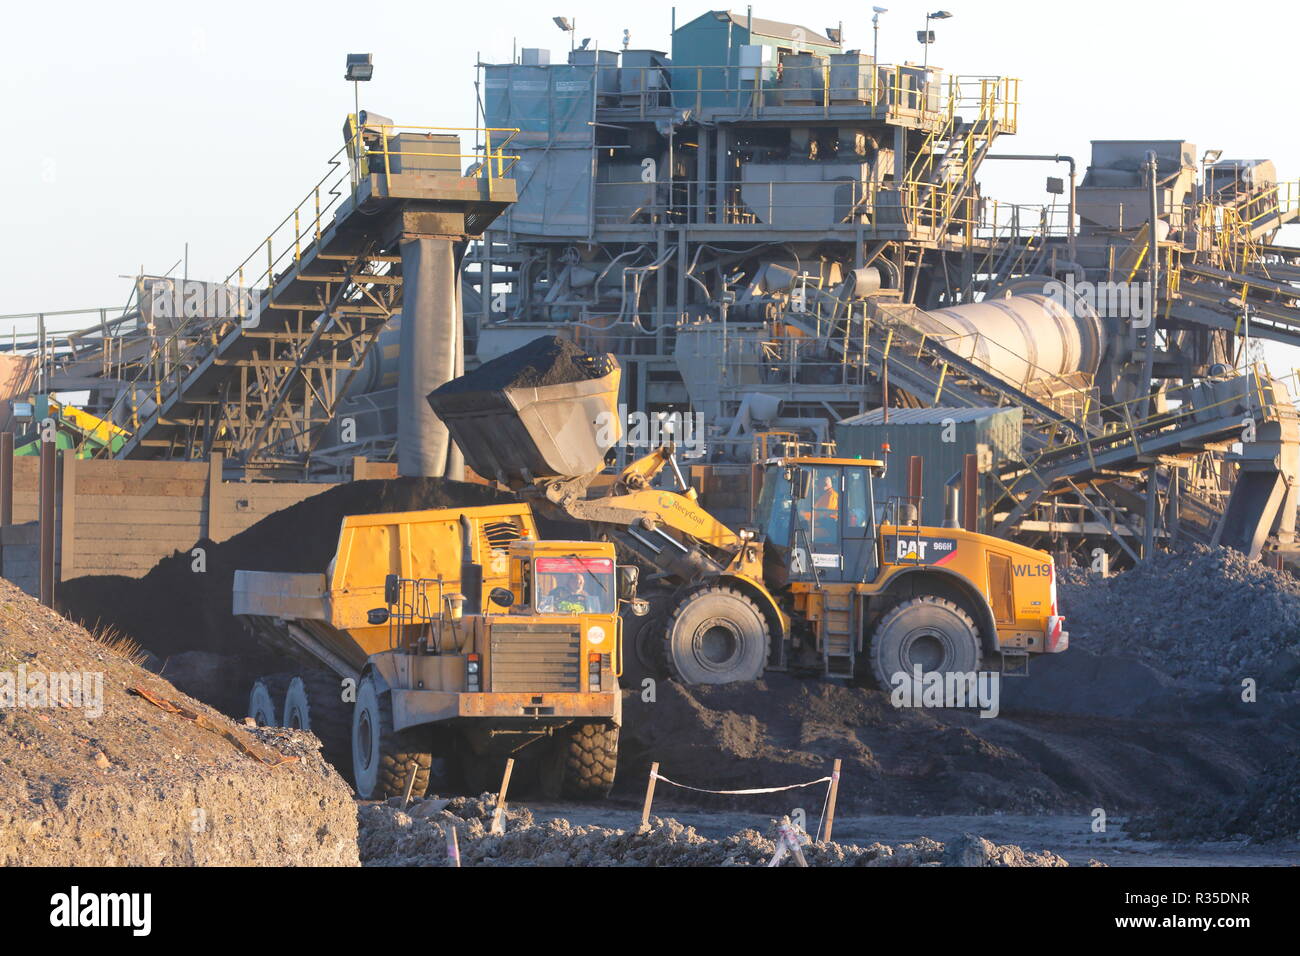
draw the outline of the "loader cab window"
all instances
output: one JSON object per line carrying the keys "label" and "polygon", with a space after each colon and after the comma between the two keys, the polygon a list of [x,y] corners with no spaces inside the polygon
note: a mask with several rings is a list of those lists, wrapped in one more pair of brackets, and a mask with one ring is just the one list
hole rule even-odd
{"label": "loader cab window", "polygon": [[765,474],[757,508],[757,520],[761,530],[769,541],[783,548],[789,546],[790,540],[793,507],[791,485],[792,469],[788,467],[770,467]]}
{"label": "loader cab window", "polygon": [[807,494],[797,502],[801,536],[809,536],[814,551],[822,549],[837,551],[840,539],[841,515],[841,500],[843,485],[841,469],[837,466],[806,466],[811,473],[813,479],[808,483]]}
{"label": "loader cab window", "polygon": [[844,467],[844,510],[843,515],[846,537],[865,537],[870,535],[870,522],[869,517],[870,497],[868,491],[868,484],[870,477],[865,467]]}
{"label": "loader cab window", "polygon": [[616,591],[613,559],[598,557],[573,556],[540,557],[536,559],[533,587],[537,611],[546,614],[609,614],[614,612]]}

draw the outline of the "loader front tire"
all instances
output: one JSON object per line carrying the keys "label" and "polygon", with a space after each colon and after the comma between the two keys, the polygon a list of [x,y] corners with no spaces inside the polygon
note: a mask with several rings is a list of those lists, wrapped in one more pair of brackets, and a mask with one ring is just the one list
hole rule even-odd
{"label": "loader front tire", "polygon": [[609,795],[614,782],[618,755],[619,727],[612,723],[584,723],[566,727],[551,743],[551,750],[545,759],[540,773],[543,795],[549,799],[568,798],[582,800],[604,799]]}
{"label": "loader front tire", "polygon": [[412,729],[397,731],[393,728],[391,694],[374,674],[365,674],[358,685],[352,723],[352,761],[356,792],[363,799],[385,799],[396,796],[404,796],[414,773],[414,781],[410,791],[412,799],[424,798],[428,790],[432,761],[431,744],[433,735]]}
{"label": "loader front tire", "polygon": [[978,631],[971,617],[954,602],[935,596],[923,596],[899,603],[881,618],[870,639],[869,657],[872,674],[880,689],[889,690],[898,685],[900,680],[915,680],[915,667],[920,666],[922,676],[932,673],[972,673],[978,671],[982,662],[982,647]]}
{"label": "loader front tire", "polygon": [[690,592],[678,603],[669,616],[664,638],[665,658],[673,677],[685,684],[721,684],[759,679],[766,667],[770,641],[767,621],[757,605],[744,594],[725,586],[710,586]]}

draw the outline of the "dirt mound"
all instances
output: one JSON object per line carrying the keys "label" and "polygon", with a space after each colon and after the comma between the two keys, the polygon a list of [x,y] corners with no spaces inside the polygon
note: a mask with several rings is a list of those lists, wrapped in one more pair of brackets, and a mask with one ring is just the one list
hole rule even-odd
{"label": "dirt mound", "polygon": [[[751,828],[722,839],[708,838],[675,820],[652,816],[650,825],[627,830],[594,825],[577,827],[562,818],[538,823],[529,810],[508,810],[504,834],[490,835],[492,805],[490,794],[479,798],[425,799],[403,810],[394,803],[362,806],[359,813],[359,844],[363,866],[447,866],[447,828],[455,828],[463,866],[766,866],[776,851],[776,820],[765,834]],[[1028,853],[1015,846],[999,846],[969,834],[947,846],[927,838],[895,847],[878,843],[866,846],[822,842],[803,848],[810,866],[1067,866],[1066,861],[1053,853]]]}
{"label": "dirt mound", "polygon": [[[275,513],[224,542],[198,541],[193,545],[204,549],[204,569],[198,572],[191,550],[179,551],[161,561],[141,579],[106,576],[76,578],[60,585],[58,597],[63,613],[90,626],[109,626],[132,637],[164,662],[162,674],[170,676],[173,668],[180,686],[231,715],[241,717],[248,685],[256,675],[284,668],[285,662],[258,644],[231,614],[234,571],[323,572],[335,552],[342,518],[353,515],[497,504],[514,501],[514,497],[481,485],[438,479],[401,478],[347,483]],[[220,661],[193,656],[195,652],[220,656]]]}
{"label": "dirt mound", "polygon": [[1060,603],[1073,643],[1103,655],[1130,654],[1175,678],[1237,684],[1245,678],[1254,678],[1262,690],[1300,690],[1300,580],[1262,565],[1233,550],[1194,545],[1176,552],[1160,552],[1151,560],[1105,580],[1077,569],[1063,569],[1060,578]]}
{"label": "dirt mound", "polygon": [[1300,841],[1300,752],[1293,749],[1271,764],[1248,786],[1245,793],[1225,799],[1203,799],[1186,804],[1164,808],[1129,820],[1124,828],[1140,838],[1159,839],[1174,842],[1231,840],[1244,838],[1257,841]]}
{"label": "dirt mound", "polygon": [[[787,786],[828,775],[834,757],[844,761],[838,799],[848,811],[886,814],[1087,811],[1100,805],[1115,813],[1185,802],[1204,792],[1224,796],[1242,792],[1283,742],[1296,734],[1300,717],[1279,707],[1216,712],[1197,720],[1147,716],[1123,718],[1006,709],[990,720],[971,710],[895,708],[885,692],[772,673],[760,682],[686,688],[673,682],[658,682],[652,703],[633,691],[624,692],[624,723],[616,792],[631,799],[643,791],[650,762],[659,761],[661,774],[683,785],[718,790]],[[766,813],[787,813],[798,805],[813,815],[824,800],[824,785],[776,794],[735,797],[701,797],[660,784],[655,805],[673,806],[673,801]],[[1107,698],[1109,689],[1100,685],[1096,693]]]}
{"label": "dirt mound", "polygon": [[[42,606],[5,581],[0,581],[0,865],[356,865],[356,810],[348,787],[320,757],[314,736],[291,731],[256,731],[237,725],[137,665],[78,626]],[[164,709],[134,691],[138,689],[199,715],[205,725]],[[292,759],[273,767],[240,749],[243,745],[272,761]]]}
{"label": "dirt mound", "polygon": [[536,388],[600,378],[613,368],[605,356],[590,354],[569,339],[556,336],[541,336],[523,346],[483,364],[477,369],[436,389],[431,396],[447,396],[483,391],[497,391],[508,388]]}

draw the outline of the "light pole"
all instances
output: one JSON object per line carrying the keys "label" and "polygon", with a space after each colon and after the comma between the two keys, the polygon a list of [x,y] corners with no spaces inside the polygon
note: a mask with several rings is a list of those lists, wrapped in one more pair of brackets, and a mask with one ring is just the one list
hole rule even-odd
{"label": "light pole", "polygon": [[932,32],[929,28],[931,20],[939,20],[951,18],[952,14],[947,11],[941,10],[926,14],[925,29],[918,33],[918,38],[925,47],[923,62],[923,72],[926,76],[928,83],[928,49],[934,38]]}
{"label": "light pole", "polygon": [[576,34],[576,18],[571,19],[561,16],[555,16],[552,20],[559,29],[570,34],[571,42],[571,52],[574,51],[576,42],[575,38]]}
{"label": "light pole", "polygon": [[360,113],[359,106],[359,83],[372,80],[373,74],[373,65],[372,54],[346,54],[345,79],[354,83],[353,141],[348,145],[352,156],[353,186],[357,184],[360,175],[361,143]]}
{"label": "light pole", "polygon": [[888,12],[888,9],[880,6],[873,6],[873,15],[872,19],[873,35],[873,49],[872,62],[873,70],[878,62],[878,42],[879,20],[881,14]]}

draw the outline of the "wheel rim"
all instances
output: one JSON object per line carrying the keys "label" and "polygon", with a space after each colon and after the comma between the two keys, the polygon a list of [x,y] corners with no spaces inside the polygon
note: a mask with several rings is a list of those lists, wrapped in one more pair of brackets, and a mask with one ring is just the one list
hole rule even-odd
{"label": "wheel rim", "polygon": [[720,671],[729,669],[741,655],[742,639],[738,630],[731,621],[721,618],[713,618],[704,622],[696,629],[692,642],[693,655],[701,666],[709,670]]}
{"label": "wheel rim", "polygon": [[357,750],[362,769],[367,771],[372,763],[373,731],[369,712],[363,709],[358,717],[357,744]]}
{"label": "wheel rim", "polygon": [[947,646],[942,635],[930,629],[926,629],[907,636],[904,646],[902,657],[907,673],[911,675],[916,666],[920,666],[923,674],[941,670],[948,658]]}

